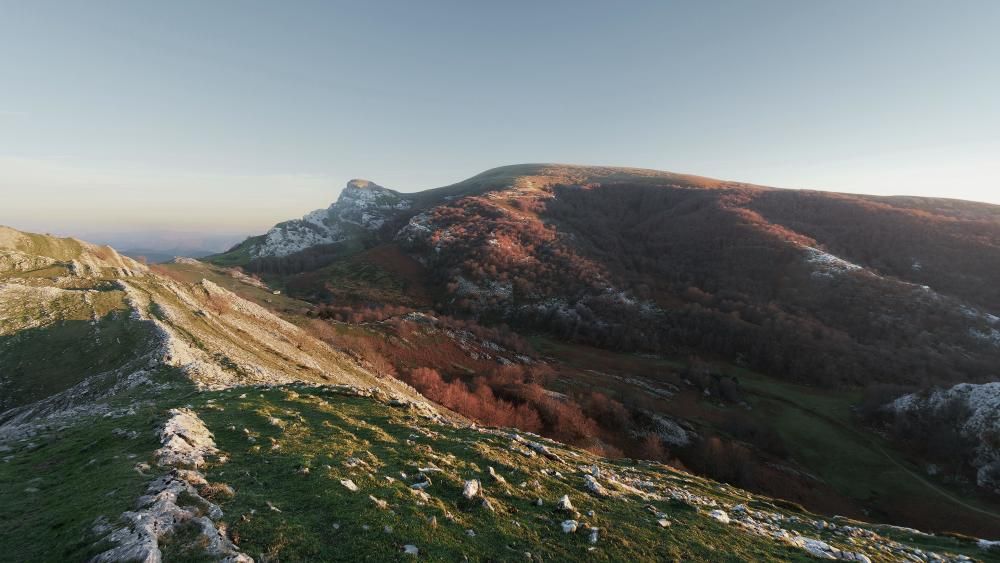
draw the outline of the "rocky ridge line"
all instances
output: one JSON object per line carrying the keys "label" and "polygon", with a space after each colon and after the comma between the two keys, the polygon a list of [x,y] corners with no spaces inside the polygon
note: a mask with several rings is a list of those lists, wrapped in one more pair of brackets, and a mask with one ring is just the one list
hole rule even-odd
{"label": "rocky ridge line", "polygon": [[145,494],[137,500],[137,510],[124,512],[120,518],[126,525],[113,529],[105,522],[95,524],[95,532],[107,534],[105,540],[117,545],[92,559],[94,563],[105,562],[140,561],[147,563],[158,563],[163,560],[159,544],[160,539],[177,531],[183,526],[190,523],[198,527],[200,537],[205,541],[205,552],[227,563],[253,563],[253,559],[242,553],[226,536],[224,527],[215,523],[224,515],[220,507],[201,496],[199,490],[210,485],[199,469],[204,466],[208,457],[214,456],[220,464],[226,459],[218,450],[210,432],[197,415],[189,409],[171,409],[169,419],[160,432],[162,447],[154,453],[157,465],[171,470],[151,482]]}

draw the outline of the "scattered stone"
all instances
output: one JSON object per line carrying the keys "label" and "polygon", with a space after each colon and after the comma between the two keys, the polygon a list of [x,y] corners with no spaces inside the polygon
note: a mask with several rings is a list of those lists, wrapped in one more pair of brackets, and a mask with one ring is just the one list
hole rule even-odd
{"label": "scattered stone", "polygon": [[590,528],[590,532],[589,541],[591,544],[595,544],[598,542],[599,528]]}
{"label": "scattered stone", "polygon": [[590,492],[598,496],[608,496],[609,494],[607,490],[600,484],[594,476],[588,474],[584,476],[585,482],[585,488]]}
{"label": "scattered stone", "polygon": [[563,511],[573,511],[574,507],[568,496],[569,495],[565,495],[561,497],[557,504],[557,509]]}
{"label": "scattered stone", "polygon": [[564,533],[572,533],[576,531],[578,527],[578,522],[575,520],[566,520],[561,523],[562,529]]}
{"label": "scattered stone", "polygon": [[266,504],[269,509],[275,512],[281,513],[282,511],[277,507],[270,501],[266,501]]}
{"label": "scattered stone", "polygon": [[480,492],[480,482],[474,479],[465,481],[462,494],[464,498],[470,500],[477,496]]}
{"label": "scattered stone", "polygon": [[475,537],[476,535],[475,531],[472,529],[467,529],[465,532],[467,536],[471,537]]}
{"label": "scattered stone", "polygon": [[506,480],[503,476],[496,472],[491,465],[488,469],[489,475],[496,481],[503,484],[506,484]]}
{"label": "scattered stone", "polygon": [[358,492],[359,488],[352,480],[348,479],[340,480],[340,484],[352,492]]}
{"label": "scattered stone", "polygon": [[665,518],[661,518],[657,520],[657,522],[660,527],[667,528],[671,526],[672,525],[671,521]]}
{"label": "scattered stone", "polygon": [[369,497],[378,508],[384,510],[388,508],[388,504],[386,501],[373,496],[374,495],[369,495]]}
{"label": "scattered stone", "polygon": [[403,545],[403,554],[417,556],[419,555],[419,550],[416,546],[411,544]]}
{"label": "scattered stone", "polygon": [[726,524],[730,524],[730,519],[727,513],[721,510],[715,509],[717,510],[712,510],[708,516],[716,520],[721,523]]}

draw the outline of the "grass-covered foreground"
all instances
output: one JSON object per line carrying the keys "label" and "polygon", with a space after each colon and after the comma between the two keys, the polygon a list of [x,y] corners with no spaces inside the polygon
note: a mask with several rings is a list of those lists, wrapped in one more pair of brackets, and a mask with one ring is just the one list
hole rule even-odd
{"label": "grass-covered foreground", "polygon": [[[899,529],[873,527],[835,518],[817,530],[818,518],[787,506],[656,464],[607,460],[528,435],[519,439],[510,431],[482,430],[429,419],[404,407],[345,393],[337,388],[296,386],[252,387],[197,393],[175,389],[154,403],[115,410],[112,415],[50,429],[0,455],[0,561],[84,561],[106,548],[90,529],[102,516],[114,525],[120,512],[131,509],[149,481],[167,469],[139,465],[153,463],[158,431],[171,407],[189,406],[211,430],[220,452],[202,471],[211,485],[201,493],[225,511],[219,524],[242,552],[258,561],[390,561],[414,557],[403,552],[407,545],[420,550],[416,558],[436,561],[483,560],[577,561],[766,561],[811,560],[809,551],[738,522],[741,504],[761,530],[767,524],[786,531],[788,536],[819,539],[846,552],[868,552],[870,560],[902,560],[904,547],[989,558],[973,541],[918,535]],[[183,530],[160,541],[165,561],[206,561],[196,530]],[[482,492],[469,500],[462,495],[467,480],[480,480]],[[709,515],[715,509],[734,516],[727,525]],[[604,495],[588,490],[588,480],[596,475]],[[568,495],[574,511],[557,509],[561,496]],[[563,532],[565,520],[577,520],[576,532]],[[412,485],[430,480],[422,492]]]}

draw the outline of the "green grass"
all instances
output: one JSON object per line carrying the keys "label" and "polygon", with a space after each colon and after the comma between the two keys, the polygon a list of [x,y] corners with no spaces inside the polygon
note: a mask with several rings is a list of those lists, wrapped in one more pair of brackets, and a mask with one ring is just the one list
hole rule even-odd
{"label": "green grass", "polygon": [[[151,454],[159,445],[156,432],[163,419],[161,406],[138,406],[134,414],[118,418],[86,417],[67,428],[51,430],[22,442],[13,442],[13,451],[0,454],[0,537],[0,561],[85,561],[102,550],[89,530],[96,519],[103,516],[113,525],[121,513],[134,507],[135,501],[145,490],[148,482],[156,473],[142,475],[133,469],[138,462],[151,462]],[[115,434],[115,430],[136,432],[138,437],[130,438]]]}
{"label": "green grass", "polygon": [[[252,556],[293,560],[394,560],[404,544],[414,544],[430,560],[473,560],[520,559],[528,551],[546,560],[666,560],[675,559],[710,561],[806,560],[802,552],[731,531],[687,506],[653,503],[672,516],[673,528],[660,529],[642,503],[596,498],[580,491],[580,477],[560,479],[539,473],[544,467],[574,474],[575,470],[539,457],[526,459],[508,450],[509,439],[456,428],[434,426],[427,429],[437,434],[430,439],[414,429],[425,426],[418,419],[369,400],[301,389],[290,393],[280,389],[248,393],[245,400],[232,399],[233,391],[215,405],[200,400],[196,407],[231,460],[209,472],[209,480],[229,483],[238,494],[222,506],[243,550]],[[594,509],[595,517],[581,519],[601,529],[601,539],[591,552],[586,533],[564,534],[558,524],[565,517],[554,510],[555,500],[568,493],[582,514]],[[422,506],[399,473],[434,463],[447,471],[432,474],[431,501]],[[497,512],[492,512],[461,497],[463,479],[480,478]],[[510,486],[493,484],[485,471],[489,465],[507,477]],[[352,456],[366,461],[368,467],[351,469],[344,464]],[[353,494],[338,481],[351,478],[362,490]],[[387,501],[390,510],[378,509],[368,495]],[[284,420],[284,430],[267,422],[270,416]],[[539,481],[540,489],[518,487],[521,482]],[[242,428],[250,429],[257,442],[249,443]],[[538,508],[533,502],[541,495],[546,504]],[[299,474],[300,467],[310,467],[309,475]],[[432,516],[438,521],[436,529],[427,523]],[[475,537],[467,536],[466,529],[474,529]],[[282,512],[270,510],[269,502]]]}
{"label": "green grass", "polygon": [[90,376],[120,368],[134,361],[149,343],[151,327],[134,321],[124,312],[112,311],[95,322],[87,320],[65,320],[48,326],[24,330],[10,335],[0,336],[0,362],[4,376],[0,384],[0,411],[40,400],[70,388]]}
{"label": "green grass", "polygon": [[250,237],[235,247],[228,251],[203,258],[203,260],[209,263],[224,267],[241,266],[250,262],[253,258],[250,253],[251,248],[258,243],[263,242],[263,236]]}
{"label": "green grass", "polygon": [[[602,498],[584,492],[581,468],[593,465],[653,482],[657,488],[679,487],[726,504],[744,503],[782,513],[804,515],[789,507],[656,464],[606,460],[546,441],[567,463],[512,452],[508,435],[433,423],[408,411],[365,398],[346,396],[334,389],[297,386],[249,388],[193,393],[189,385],[175,385],[156,400],[118,418],[94,418],[17,443],[0,464],[0,561],[83,561],[106,548],[89,529],[101,515],[114,524],[162,469],[141,475],[132,468],[139,462],[150,462],[158,443],[154,434],[171,407],[190,405],[208,426],[229,461],[210,464],[205,472],[210,483],[231,485],[235,496],[215,499],[226,512],[222,520],[241,550],[257,560],[322,561],[400,560],[402,545],[416,544],[423,560],[450,561],[467,557],[472,561],[525,560],[525,551],[544,561],[809,561],[804,551],[716,522],[683,501],[647,501],[632,497]],[[165,561],[207,561],[195,530],[186,527],[161,542]],[[599,542],[591,546],[585,529],[565,535],[558,524],[568,516],[555,510],[555,502],[568,493],[584,524],[600,528]],[[942,537],[912,539],[894,532],[899,540],[927,548],[984,556],[969,539]],[[431,475],[430,498],[425,503],[409,489],[417,468],[433,465],[445,470]],[[464,479],[480,479],[495,512],[460,496]],[[833,542],[832,537],[802,524],[785,527]],[[673,526],[661,529],[646,505],[667,514]],[[490,466],[506,478],[507,484],[495,483],[487,473]],[[361,490],[352,493],[339,482],[351,478]],[[114,430],[137,432],[136,439],[114,434]],[[368,495],[386,501],[387,509],[378,508]],[[158,380],[178,382],[176,375],[164,373]],[[122,397],[118,407],[137,397]],[[351,458],[364,461],[351,468]]]}
{"label": "green grass", "polygon": [[[725,434],[720,422],[730,413],[737,412],[777,431],[791,455],[788,464],[818,478],[822,484],[856,505],[870,511],[865,518],[874,521],[894,521],[927,530],[948,531],[960,530],[979,535],[993,536],[1000,527],[1000,520],[970,509],[963,504],[998,514],[999,508],[981,501],[970,487],[934,481],[884,439],[858,424],[852,408],[861,402],[861,392],[856,389],[839,390],[814,388],[787,382],[725,363],[714,362],[715,370],[738,377],[752,410],[747,411],[736,405],[720,406],[717,401],[698,398],[683,415],[709,430]],[[623,354],[558,342],[544,337],[533,337],[532,342],[539,351],[579,368],[641,376],[652,382],[681,384],[679,375],[687,363],[679,359]],[[587,386],[593,386],[609,379],[583,373]],[[926,481],[956,498],[956,503],[928,487]],[[605,391],[615,395],[620,382],[610,381]],[[674,399],[660,402],[660,406],[669,415]]]}

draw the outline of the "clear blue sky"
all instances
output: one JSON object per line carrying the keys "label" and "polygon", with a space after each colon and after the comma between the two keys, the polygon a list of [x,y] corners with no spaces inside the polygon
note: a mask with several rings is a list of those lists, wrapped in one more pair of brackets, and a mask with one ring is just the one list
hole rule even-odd
{"label": "clear blue sky", "polygon": [[1000,1],[758,1],[542,2],[402,1],[398,2],[104,1],[0,1],[0,224],[62,232],[164,228],[251,232],[330,203],[348,178],[365,177],[405,192],[444,185],[497,165],[543,161],[640,166],[781,186],[893,194],[908,193],[1000,201]]}

